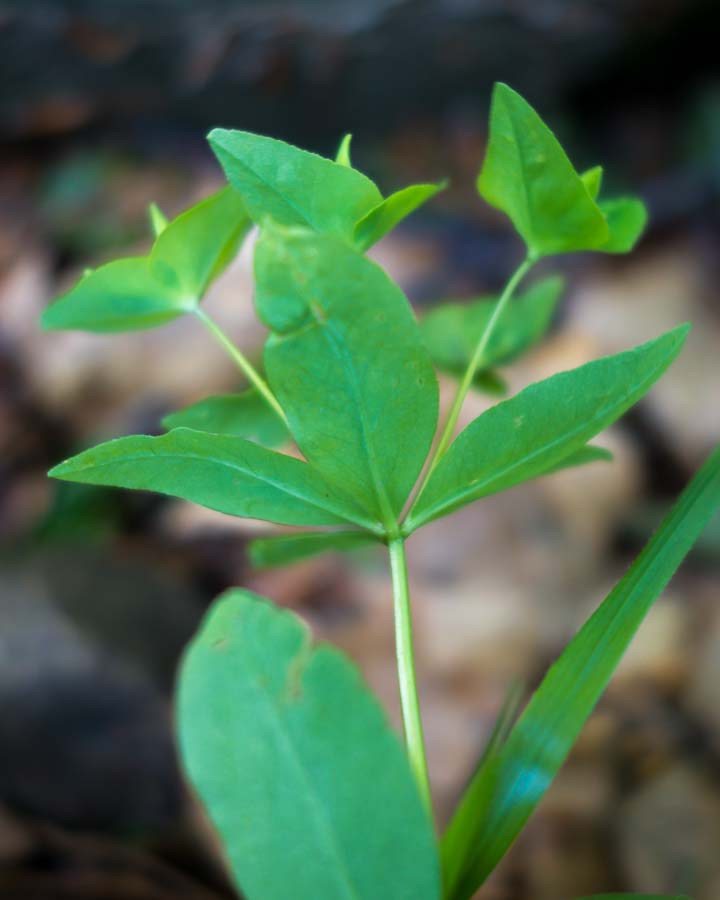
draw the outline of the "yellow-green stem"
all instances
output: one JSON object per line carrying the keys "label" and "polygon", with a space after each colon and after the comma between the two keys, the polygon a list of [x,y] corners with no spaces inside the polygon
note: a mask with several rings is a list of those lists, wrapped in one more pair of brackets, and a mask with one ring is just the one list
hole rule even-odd
{"label": "yellow-green stem", "polygon": [[420,488],[417,493],[421,493],[434,469],[450,445],[465,398],[481,365],[490,340],[505,309],[519,284],[536,262],[530,257],[526,257],[510,278],[498,300],[474,351],[471,359],[457,389],[454,399]]}
{"label": "yellow-green stem", "polygon": [[225,350],[249,381],[283,422],[288,423],[285,414],[275,396],[266,382],[235,344],[230,339],[215,321],[203,309],[197,308],[193,311],[197,317]]}
{"label": "yellow-green stem", "polygon": [[398,536],[388,542],[393,588],[397,666],[405,737],[410,765],[418,786],[422,800],[432,818],[432,804],[415,670],[408,577],[404,540]]}

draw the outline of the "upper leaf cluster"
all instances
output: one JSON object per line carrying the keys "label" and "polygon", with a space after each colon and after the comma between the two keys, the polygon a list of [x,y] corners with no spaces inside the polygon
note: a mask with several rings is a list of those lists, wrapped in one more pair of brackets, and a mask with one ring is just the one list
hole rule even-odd
{"label": "upper leaf cluster", "polygon": [[225,188],[191,208],[169,223],[155,206],[150,211],[156,238],[149,255],[120,259],[86,272],[77,285],[47,308],[42,319],[44,329],[52,330],[76,329],[97,332],[120,332],[159,326],[196,309],[211,283],[229,265],[251,224],[240,196],[230,188]]}
{"label": "upper leaf cluster", "polygon": [[[256,390],[210,398],[166,418],[167,436],[122,438],[86,452],[54,468],[52,475],[69,480],[157,490],[235,514],[295,525],[352,525],[382,539],[404,534],[471,501],[536,476],[608,455],[585,445],[647,391],[679,351],[685,332],[682,328],[636,349],[542,381],[483,414],[465,430],[435,466],[415,499],[412,492],[428,459],[438,423],[438,390],[434,366],[458,375],[467,370],[478,342],[497,315],[497,300],[486,297],[468,305],[443,304],[418,324],[403,292],[363,251],[440,188],[436,185],[415,185],[384,198],[374,183],[351,165],[348,136],[332,161],[269,138],[219,128],[208,138],[232,185],[169,223],[156,208],[150,211],[157,238],[149,256],[107,264],[85,278],[45,312],[46,326],[111,331],[155,325],[196,308],[211,280],[226,265],[252,221],[262,226],[255,252],[256,310],[269,332],[263,359],[266,377],[288,424],[274,416]],[[617,250],[632,245],[643,225],[637,201],[596,202],[603,172],[598,168],[578,176],[551,131],[515,91],[498,84],[493,99],[489,147],[479,180],[480,193],[509,214],[533,257],[577,249]],[[504,312],[478,363],[475,381],[486,386],[502,384],[493,368],[509,362],[544,334],[563,285],[552,277],[534,285]],[[265,551],[265,559],[280,559],[324,546],[322,538]],[[304,457],[303,462],[269,449],[291,438]],[[328,534],[328,547],[344,543]]]}
{"label": "upper leaf cluster", "polygon": [[497,84],[494,89],[490,117],[490,138],[484,163],[477,182],[479,192],[489,203],[507,214],[526,245],[529,257],[536,259],[546,256],[583,250],[595,250],[613,253],[626,252],[632,248],[644,229],[647,218],[643,204],[633,197],[597,201],[602,179],[602,168],[596,167],[581,175],[577,173],[554,134],[525,100],[507,85]]}

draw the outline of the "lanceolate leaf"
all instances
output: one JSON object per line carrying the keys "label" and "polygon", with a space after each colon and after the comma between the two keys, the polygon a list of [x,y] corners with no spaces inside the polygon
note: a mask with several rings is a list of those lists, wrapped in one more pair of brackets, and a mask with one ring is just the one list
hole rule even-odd
{"label": "lanceolate leaf", "polygon": [[441,460],[413,507],[406,523],[408,533],[421,525],[477,499],[505,489],[557,468],[558,464],[618,418],[646,393],[679,353],[689,326],[681,326],[648,343],[629,351],[595,361],[532,385],[513,397],[496,405],[472,422],[458,437]]}
{"label": "lanceolate leaf", "polygon": [[275,332],[265,345],[265,368],[272,388],[286,413],[294,437],[306,458],[332,483],[356,497],[373,517],[389,524],[398,516],[425,460],[435,429],[437,417],[437,382],[409,303],[400,290],[378,266],[339,240],[302,229],[284,229],[276,226],[264,229],[256,248],[256,303],[261,320]]}
{"label": "lanceolate leaf", "polygon": [[236,252],[238,244],[249,228],[250,222],[238,195],[227,187],[183,213],[161,230],[149,255],[145,257],[132,257],[111,262],[87,273],[76,286],[46,309],[43,316],[43,327],[49,330],[76,329],[97,332],[118,332],[155,327],[193,310],[201,300],[210,283],[222,270]]}
{"label": "lanceolate leaf", "polygon": [[351,166],[349,153],[350,135],[346,135],[341,144],[335,162],[280,141],[244,132],[214,129],[208,139],[230,182],[241,195],[253,220],[260,225],[269,217],[281,225],[307,227],[319,233],[333,235],[353,244],[364,251],[444,186],[429,184],[412,185],[385,199],[372,181]]}
{"label": "lanceolate leaf", "polygon": [[[478,191],[489,203],[507,214],[526,243],[530,255],[537,258],[551,254],[599,248],[608,240],[609,230],[603,214],[595,202],[585,181],[579,176],[552,132],[523,98],[505,84],[496,84],[493,95],[490,119],[490,138],[484,164],[478,180]],[[589,179],[591,189],[595,189],[596,176]]]}
{"label": "lanceolate leaf", "polygon": [[[720,448],[713,452],[633,565],[552,666],[501,749],[489,759],[474,778],[443,839],[442,855],[446,872],[446,895],[447,900],[466,900],[474,894],[515,839],[557,773],[643,619],[720,504]],[[464,848],[463,860],[458,865],[457,848]]]}
{"label": "lanceolate leaf", "polygon": [[249,546],[249,555],[254,567],[267,567],[280,566],[295,562],[327,552],[349,551],[378,542],[377,538],[368,532],[354,531],[336,531],[332,532],[310,532],[256,539]]}
{"label": "lanceolate leaf", "polygon": [[361,219],[357,224],[354,231],[354,243],[360,250],[366,250],[388,233],[401,221],[447,186],[445,182],[437,184],[420,184],[409,186],[394,193],[388,197]]}
{"label": "lanceolate leaf", "polygon": [[232,590],[217,602],[182,663],[179,691],[179,730],[183,762],[222,839],[235,877],[244,897],[256,900],[439,900],[439,869],[432,828],[421,803],[404,752],[378,704],[347,657],[326,645],[313,647],[307,630],[294,615],[277,609],[255,594]]}
{"label": "lanceolate leaf", "polygon": [[241,195],[252,219],[259,224],[268,216],[283,225],[300,225],[351,240],[356,223],[382,201],[382,196],[373,182],[355,169],[292,146],[281,141],[245,132],[214,129],[208,139],[230,182]]}
{"label": "lanceolate leaf", "polygon": [[50,305],[43,313],[42,325],[45,330],[83,330],[101,333],[120,332],[157,327],[191,311],[195,305],[176,288],[158,282],[151,270],[148,257],[132,257],[114,261],[86,273],[73,288]]}
{"label": "lanceolate leaf", "polygon": [[167,429],[185,427],[206,432],[233,435],[255,441],[263,446],[275,448],[289,441],[290,435],[284,423],[261,395],[253,388],[240,393],[217,395],[208,397],[183,409],[165,416],[161,424]]}
{"label": "lanceolate leaf", "polygon": [[[464,374],[476,347],[496,307],[496,297],[484,297],[468,303],[442,303],[420,320],[421,331],[433,361],[440,369],[457,376]],[[494,330],[479,368],[481,372],[492,366],[509,363],[526,350],[546,333],[564,285],[561,277],[550,277],[539,282],[508,305]]]}
{"label": "lanceolate leaf", "polygon": [[295,525],[329,525],[349,522],[371,528],[376,527],[341,490],[332,489],[308,464],[262,447],[240,438],[180,428],[160,437],[134,436],[117,439],[88,450],[56,466],[49,474],[54,477],[69,481],[153,491],[185,499],[227,514]]}

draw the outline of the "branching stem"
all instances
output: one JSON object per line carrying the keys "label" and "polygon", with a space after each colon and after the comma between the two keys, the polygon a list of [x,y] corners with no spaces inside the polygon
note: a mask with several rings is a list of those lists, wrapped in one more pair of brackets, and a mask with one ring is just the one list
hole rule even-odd
{"label": "branching stem", "polygon": [[286,416],[277,399],[266,382],[251,363],[214,320],[203,310],[198,307],[194,310],[194,314],[200,320],[237,365],[248,380],[252,384],[282,421],[287,423]]}
{"label": "branching stem", "polygon": [[463,404],[475,377],[482,364],[489,343],[507,305],[519,284],[536,262],[532,257],[526,257],[510,278],[498,300],[474,351],[472,357],[460,382],[439,439],[431,458],[417,495],[421,493],[438,463],[447,450],[451,442]]}

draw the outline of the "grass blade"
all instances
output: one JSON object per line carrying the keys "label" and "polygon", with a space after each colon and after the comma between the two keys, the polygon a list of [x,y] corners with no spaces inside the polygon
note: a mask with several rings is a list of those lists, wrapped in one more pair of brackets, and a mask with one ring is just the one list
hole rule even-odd
{"label": "grass blade", "polygon": [[[711,454],[633,565],[570,643],[536,691],[504,746],[477,772],[442,841],[443,865],[451,863],[459,873],[446,883],[446,900],[467,900],[487,878],[522,829],[561,766],[639,626],[720,503],[720,447]],[[463,866],[458,867],[450,854],[461,838],[471,848]]]}

